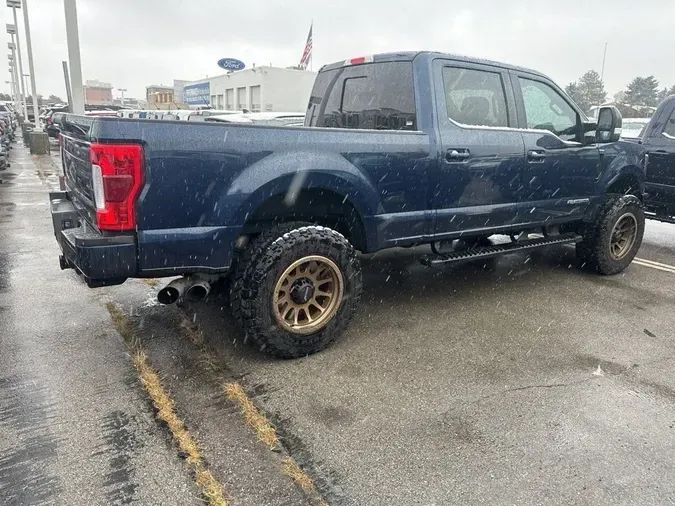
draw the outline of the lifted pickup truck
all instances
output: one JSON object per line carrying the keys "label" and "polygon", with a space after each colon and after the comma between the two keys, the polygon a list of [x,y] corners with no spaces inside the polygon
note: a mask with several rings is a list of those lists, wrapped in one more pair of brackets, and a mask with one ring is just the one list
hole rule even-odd
{"label": "lifted pickup truck", "polygon": [[639,142],[643,145],[646,151],[646,188],[647,196],[645,202],[649,217],[675,224],[675,94],[664,100],[659,106],[643,131]]}
{"label": "lifted pickup truck", "polygon": [[[66,191],[50,194],[54,230],[62,251],[61,267],[76,269],[91,287],[120,283],[134,277],[182,276],[158,292],[161,303],[205,297],[214,278],[229,275],[232,310],[251,340],[278,357],[298,357],[321,350],[341,333],[359,305],[362,283],[357,250],[367,253],[390,247],[431,244],[434,254],[424,260],[428,265],[478,259],[555,244],[575,243],[581,264],[602,274],[620,273],[632,260],[643,239],[644,154],[641,145],[618,141],[622,119],[615,108],[603,108],[596,125],[547,77],[534,71],[498,63],[431,52],[411,52],[352,59],[322,67],[312,91],[304,127],[275,127],[235,124],[166,122],[68,116],[63,119],[61,143]],[[513,242],[494,246],[486,238],[494,234],[510,234]],[[464,249],[451,246],[453,240],[461,238]]]}

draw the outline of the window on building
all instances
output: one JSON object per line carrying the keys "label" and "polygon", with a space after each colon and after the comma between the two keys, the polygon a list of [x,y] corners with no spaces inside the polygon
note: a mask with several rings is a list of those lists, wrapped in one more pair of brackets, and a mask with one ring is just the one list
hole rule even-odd
{"label": "window on building", "polygon": [[222,110],[223,108],[223,95],[221,94],[222,95],[217,95],[217,108],[218,110]]}
{"label": "window on building", "polygon": [[260,84],[256,86],[250,86],[250,108],[251,112],[261,112],[261,89]]}
{"label": "window on building", "polygon": [[213,107],[215,107],[216,103],[216,95],[211,95],[210,100],[210,105]]}
{"label": "window on building", "polygon": [[233,110],[234,108],[234,89],[227,89],[225,93],[225,104],[226,110]]}
{"label": "window on building", "polygon": [[497,126],[504,127],[508,126],[508,120],[505,93],[500,73],[456,67],[444,67],[443,74],[447,114],[450,119],[466,125],[483,126]]}
{"label": "window on building", "polygon": [[[417,130],[412,68],[411,62],[391,62],[387,63],[370,64],[341,68],[320,73],[314,87],[314,96],[310,97],[308,125],[324,127],[394,130]],[[328,93],[327,101],[323,100]],[[319,110],[324,105],[324,111]]]}
{"label": "window on building", "polygon": [[237,110],[239,110],[248,109],[247,105],[246,88],[244,87],[239,87],[241,88],[237,88]]}

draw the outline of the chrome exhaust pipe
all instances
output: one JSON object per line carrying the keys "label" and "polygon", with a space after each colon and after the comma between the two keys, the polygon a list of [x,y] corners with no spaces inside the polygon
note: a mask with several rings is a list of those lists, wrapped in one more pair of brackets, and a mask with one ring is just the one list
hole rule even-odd
{"label": "chrome exhaust pipe", "polygon": [[166,305],[173,304],[181,298],[185,292],[190,278],[181,277],[173,280],[158,292],[157,298],[160,303]]}
{"label": "chrome exhaust pipe", "polygon": [[210,292],[211,288],[211,278],[209,277],[201,276],[198,274],[191,277],[189,286],[187,288],[185,295],[186,300],[190,302],[198,302],[204,300]]}

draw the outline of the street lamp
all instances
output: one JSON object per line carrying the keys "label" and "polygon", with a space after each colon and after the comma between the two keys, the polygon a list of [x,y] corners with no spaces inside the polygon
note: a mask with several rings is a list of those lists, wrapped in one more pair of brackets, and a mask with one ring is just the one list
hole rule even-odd
{"label": "street lamp", "polygon": [[[12,42],[16,42],[16,49],[18,53],[18,69],[19,75],[23,75],[22,63],[22,59],[20,45],[20,37],[18,33],[16,7],[10,2],[16,0],[10,0],[6,3],[8,7],[12,7],[14,20],[14,24],[8,24],[6,25],[8,33],[10,33],[12,37]],[[23,96],[24,106],[24,115],[27,121],[28,117],[26,95],[26,91],[23,83],[23,79],[19,79],[21,95]],[[16,41],[14,40],[14,36],[16,36]]]}
{"label": "street lamp", "polygon": [[[20,92],[21,90],[19,82],[18,75],[16,71],[16,66],[14,63],[16,60],[16,47],[14,42],[8,42],[8,48],[12,51],[8,56],[12,68],[14,84],[16,88],[15,99],[15,105],[17,113],[21,113],[21,105],[22,97]],[[10,26],[13,25],[8,25],[8,32],[10,32]],[[12,34],[12,38],[14,37]]]}
{"label": "street lamp", "polygon": [[121,106],[124,106],[124,92],[128,91],[126,90],[128,89],[118,88],[116,89],[121,92]]}
{"label": "street lamp", "polygon": [[84,114],[84,92],[83,88],[78,28],[77,17],[76,0],[64,0],[65,19],[69,61],[72,99],[72,112],[76,114]]}
{"label": "street lamp", "polygon": [[[13,9],[14,22],[17,26],[17,18],[16,9],[18,8],[23,10],[24,23],[30,74],[33,100],[34,123],[37,128],[39,125],[39,119],[35,78],[30,30],[30,26],[28,16],[27,0],[7,0],[7,6]],[[19,38],[17,33],[17,49],[19,53],[19,73],[23,75],[19,42]],[[27,110],[27,101],[25,100],[26,119],[28,117]],[[23,89],[23,79],[21,79],[21,84]],[[23,93],[25,95],[25,89]]]}

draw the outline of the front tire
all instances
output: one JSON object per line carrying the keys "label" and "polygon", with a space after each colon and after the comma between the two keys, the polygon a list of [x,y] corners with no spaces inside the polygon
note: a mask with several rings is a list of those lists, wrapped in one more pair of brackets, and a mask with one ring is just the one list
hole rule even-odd
{"label": "front tire", "polygon": [[310,225],[287,231],[275,237],[273,241],[260,241],[257,249],[248,258],[253,262],[243,270],[241,279],[233,296],[240,298],[240,303],[232,306],[248,337],[263,350],[280,358],[295,358],[312,354],[322,350],[342,333],[358,306],[362,290],[361,268],[354,249],[344,236],[333,230],[325,227]]}
{"label": "front tire", "polygon": [[610,275],[622,272],[632,261],[640,247],[644,233],[645,219],[643,207],[641,203],[636,197],[630,195],[618,197],[609,197],[599,212],[595,223],[587,225],[583,234],[583,240],[577,244],[577,256],[583,266],[604,275]]}

